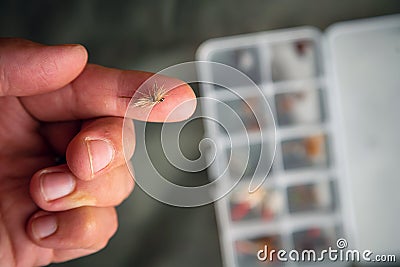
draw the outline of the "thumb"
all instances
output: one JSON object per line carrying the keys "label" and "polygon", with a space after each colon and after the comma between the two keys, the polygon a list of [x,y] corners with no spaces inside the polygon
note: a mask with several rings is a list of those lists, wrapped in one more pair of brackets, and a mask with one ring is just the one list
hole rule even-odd
{"label": "thumb", "polygon": [[35,95],[55,90],[64,86],[76,78],[85,67],[87,60],[87,51],[82,45],[69,45],[47,46],[32,42],[27,40],[11,38],[0,38],[0,96],[22,96]]}

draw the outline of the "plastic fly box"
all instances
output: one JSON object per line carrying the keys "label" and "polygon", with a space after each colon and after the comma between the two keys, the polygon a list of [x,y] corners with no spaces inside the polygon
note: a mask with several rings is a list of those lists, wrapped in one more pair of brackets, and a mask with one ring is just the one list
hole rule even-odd
{"label": "plastic fly box", "polygon": [[[273,118],[268,117],[268,108],[263,105],[256,93],[240,85],[229,88],[208,85],[200,87],[202,96],[215,98],[229,106],[242,121],[250,140],[248,160],[239,153],[229,154],[231,138],[242,139],[237,133],[226,133],[211,120],[204,120],[206,136],[219,141],[220,151],[227,151],[215,155],[215,163],[208,168],[210,179],[218,179],[223,169],[228,177],[239,171],[242,162],[246,162],[243,178],[233,190],[215,203],[224,264],[228,266],[285,266],[306,265],[311,262],[283,262],[275,259],[263,261],[257,258],[257,252],[267,245],[269,250],[303,251],[312,249],[318,252],[329,247],[337,250],[337,239],[344,238],[348,243],[349,248],[357,245],[354,235],[353,204],[352,193],[346,173],[346,153],[344,149],[343,108],[340,104],[340,86],[335,55],[342,44],[339,39],[360,32],[378,33],[383,30],[400,29],[400,16],[385,17],[336,24],[323,33],[316,28],[305,27],[256,33],[208,40],[199,47],[196,60],[217,62],[231,66],[241,71],[254,81],[268,101]],[[250,195],[248,191],[249,178],[254,174],[260,152],[260,144],[265,142],[267,147],[273,146],[274,140],[259,138],[256,132],[272,133],[275,123],[276,129],[274,137],[276,148],[273,164],[266,180],[258,190]],[[221,124],[231,124],[229,117],[212,102],[208,102],[202,108],[204,114],[218,119]],[[199,77],[212,81],[213,70],[199,69]],[[259,121],[250,112],[259,109],[264,110],[267,119]],[[324,264],[337,266],[350,264],[345,262],[324,261]],[[234,162],[228,167],[228,161]]]}

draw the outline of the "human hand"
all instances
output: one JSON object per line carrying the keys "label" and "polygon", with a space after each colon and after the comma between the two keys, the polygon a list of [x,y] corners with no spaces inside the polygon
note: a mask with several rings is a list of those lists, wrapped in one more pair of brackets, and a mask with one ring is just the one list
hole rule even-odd
{"label": "human hand", "polygon": [[[114,207],[123,201],[133,189],[134,182],[129,172],[122,148],[122,130],[123,118],[130,99],[136,89],[153,74],[144,72],[118,70],[87,64],[87,51],[81,46],[74,45],[56,46],[45,46],[21,39],[0,39],[0,266],[37,266],[68,260],[93,253],[104,247],[117,228],[117,217]],[[195,97],[189,85],[182,85],[170,91],[163,102],[156,105],[150,113],[150,120],[163,122],[178,104]],[[194,106],[179,117],[171,118],[177,120],[188,118],[194,110]],[[134,133],[132,122],[130,136],[132,154],[134,149]],[[55,157],[66,157],[66,164],[56,165]],[[141,112],[133,112],[132,119],[146,119]],[[171,84],[177,80],[170,79]]]}

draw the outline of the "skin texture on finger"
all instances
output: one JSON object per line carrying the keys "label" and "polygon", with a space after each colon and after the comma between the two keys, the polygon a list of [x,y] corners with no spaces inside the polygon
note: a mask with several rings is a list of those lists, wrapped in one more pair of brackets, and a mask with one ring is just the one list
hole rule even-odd
{"label": "skin texture on finger", "polygon": [[39,211],[32,216],[28,222],[27,227],[27,232],[31,239],[39,246],[58,250],[63,249],[101,249],[115,233],[118,225],[115,208],[82,207],[74,209],[60,212],[50,212]]}
{"label": "skin texture on finger", "polygon": [[66,165],[59,166],[48,168],[44,171],[40,171],[33,176],[30,183],[30,194],[34,202],[42,209],[48,211],[60,211],[85,206],[108,207],[119,205],[122,201],[126,199],[132,191],[134,186],[134,180],[131,175],[127,166],[123,165],[101,175],[90,181],[84,181],[74,176],[70,171]]}
{"label": "skin texture on finger", "polygon": [[[70,84],[56,91],[40,95],[20,98],[25,107],[36,119],[44,121],[57,121],[64,120],[83,119],[106,116],[113,116],[124,117],[132,96],[141,85],[150,78],[159,83],[169,87],[169,91],[166,96],[164,101],[156,104],[155,108],[151,110],[151,116],[148,116],[149,110],[147,107],[132,109],[134,110],[128,114],[130,118],[138,120],[145,120],[157,122],[171,122],[188,118],[192,115],[196,107],[196,102],[191,100],[191,106],[182,111],[179,117],[167,119],[169,113],[177,106],[186,101],[195,99],[195,95],[190,86],[177,79],[146,72],[136,71],[127,71],[112,69],[90,64],[89,63],[79,77]],[[153,83],[148,85],[152,87]]]}
{"label": "skin texture on finger", "polygon": [[26,40],[13,38],[0,38],[0,96],[25,96],[43,93],[58,89],[68,84],[79,75],[86,65],[88,56],[85,48],[80,45],[69,45],[47,46]]}
{"label": "skin texture on finger", "polygon": [[[41,140],[31,138],[32,133],[36,132],[40,124],[36,121],[32,120],[31,116],[25,112],[24,108],[20,104],[17,98],[13,97],[0,97],[0,138],[1,144],[0,153],[5,156],[5,155],[10,156],[12,154],[20,155],[21,153],[33,155],[40,155],[45,151],[38,151],[37,147],[41,147]],[[21,140],[30,140],[30,142],[21,142]]]}
{"label": "skin texture on finger", "polygon": [[90,180],[101,174],[108,172],[114,168],[126,164],[124,149],[134,150],[135,142],[133,123],[131,125],[132,131],[125,131],[125,135],[130,134],[130,136],[124,136],[131,141],[129,143],[125,142],[123,147],[122,133],[123,129],[123,118],[113,117],[106,117],[93,120],[82,126],[81,130],[72,140],[69,144],[66,153],[66,158],[68,166],[72,173],[80,179],[85,180]]}

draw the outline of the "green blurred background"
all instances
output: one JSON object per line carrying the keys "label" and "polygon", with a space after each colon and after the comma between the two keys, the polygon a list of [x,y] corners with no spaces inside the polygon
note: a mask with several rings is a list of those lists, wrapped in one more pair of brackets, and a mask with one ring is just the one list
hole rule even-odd
{"label": "green blurred background", "polygon": [[[117,68],[145,70],[155,72],[173,64],[193,60],[198,46],[209,38],[305,25],[315,26],[323,30],[335,22],[400,12],[400,1],[392,0],[355,0],[351,1],[325,0],[275,0],[241,1],[193,0],[89,1],[39,1],[3,0],[0,3],[0,35],[21,37],[48,44],[69,43],[79,43],[85,45],[89,52],[89,62]],[[136,187],[133,194],[119,208],[120,227],[116,235],[105,249],[97,254],[54,266],[164,266],[221,266],[221,257],[216,223],[213,205],[188,209],[172,207],[158,202],[145,194],[140,188]],[[202,136],[202,121],[198,121],[181,137],[191,155],[195,157],[197,152],[197,142]],[[157,138],[160,128],[159,123],[148,126],[150,134],[149,150],[156,154],[160,151],[160,143]],[[207,174],[204,172],[192,175],[198,181],[207,182]],[[143,148],[138,147],[134,160],[140,164]],[[177,172],[172,174],[178,182],[185,180],[184,174]],[[138,123],[136,127],[140,128],[144,124]],[[161,169],[164,163],[160,160]]]}

